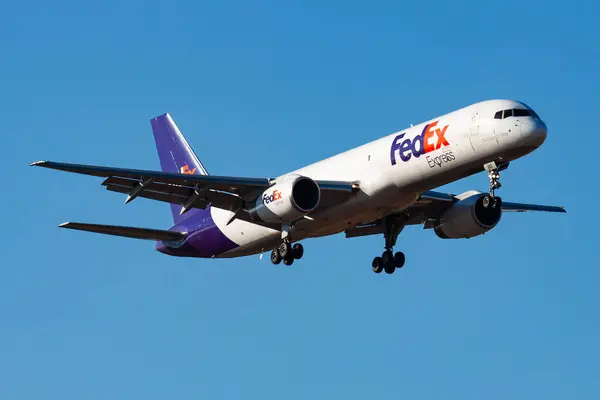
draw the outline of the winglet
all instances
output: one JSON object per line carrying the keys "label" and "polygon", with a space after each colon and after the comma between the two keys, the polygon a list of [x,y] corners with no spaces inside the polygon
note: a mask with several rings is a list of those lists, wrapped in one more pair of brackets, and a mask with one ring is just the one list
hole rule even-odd
{"label": "winglet", "polygon": [[42,166],[44,164],[48,163],[48,161],[40,160],[42,161],[37,161],[30,164],[30,166]]}

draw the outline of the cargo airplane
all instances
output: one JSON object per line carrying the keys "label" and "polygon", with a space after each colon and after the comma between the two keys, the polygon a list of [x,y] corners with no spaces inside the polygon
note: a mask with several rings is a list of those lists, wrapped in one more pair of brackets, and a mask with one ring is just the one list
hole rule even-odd
{"label": "cargo airplane", "polygon": [[[522,102],[507,100],[490,100],[477,103],[400,131],[275,178],[259,178],[210,175],[168,113],[150,120],[162,171],[157,171],[39,161],[31,165],[105,178],[102,184],[107,190],[127,195],[126,204],[139,197],[169,203],[175,224],[170,229],[164,230],[73,222],[62,223],[59,227],[155,241],[158,252],[178,257],[220,258],[241,257],[270,251],[271,263],[289,265],[303,256],[304,250],[300,240],[336,234],[344,232],[347,238],[382,234],[384,241],[384,253],[372,260],[372,271],[391,274],[406,263],[403,252],[392,253],[399,234],[408,225],[422,225],[443,239],[471,238],[488,232],[498,224],[504,212],[541,211],[565,213],[564,207],[505,202],[495,193],[500,187],[500,174],[509,164],[540,147],[547,137],[547,126],[534,110]],[[459,194],[442,193],[432,189],[482,171],[488,171],[489,193],[472,190]]]}

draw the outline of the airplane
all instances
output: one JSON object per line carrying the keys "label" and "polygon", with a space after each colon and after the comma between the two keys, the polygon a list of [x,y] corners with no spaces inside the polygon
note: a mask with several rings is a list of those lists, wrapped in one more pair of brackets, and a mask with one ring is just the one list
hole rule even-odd
{"label": "airplane", "polygon": [[[565,207],[505,202],[495,192],[501,187],[500,174],[510,163],[539,148],[547,137],[547,125],[532,108],[520,101],[504,100],[487,100],[470,105],[274,178],[259,178],[210,175],[168,113],[150,119],[162,171],[131,169],[41,161],[30,165],[105,178],[102,184],[107,190],[127,195],[126,204],[139,197],[169,203],[175,225],[166,230],[72,222],[59,224],[63,228],[156,241],[156,250],[170,256],[206,258],[233,258],[270,252],[271,263],[290,266],[305,253],[301,240],[343,233],[349,238],[383,234],[384,252],[372,260],[372,272],[391,274],[405,264],[405,253],[392,251],[399,235],[407,225],[421,225],[443,239],[471,238],[487,233],[498,224],[504,212],[540,211],[566,213]],[[437,192],[432,189],[487,170],[489,182],[489,192],[470,190],[460,194]]]}

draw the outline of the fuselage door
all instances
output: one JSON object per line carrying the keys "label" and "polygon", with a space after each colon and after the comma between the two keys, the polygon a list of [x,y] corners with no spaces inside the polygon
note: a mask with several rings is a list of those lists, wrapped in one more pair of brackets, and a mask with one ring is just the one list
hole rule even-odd
{"label": "fuselage door", "polygon": [[475,142],[479,140],[480,124],[480,115],[479,111],[474,111],[472,114],[471,118],[470,133],[469,138],[471,146],[473,150],[476,150]]}
{"label": "fuselage door", "polygon": [[473,150],[477,152],[481,151],[485,152],[496,140],[496,136],[494,130],[494,124],[497,120],[490,118],[487,114],[487,110],[484,109],[482,118],[482,110],[476,112],[472,115],[470,139]]}
{"label": "fuselage door", "polygon": [[471,118],[471,128],[470,133],[471,131],[471,136],[473,135],[477,135],[479,132],[479,124],[480,116],[478,111],[474,111]]}

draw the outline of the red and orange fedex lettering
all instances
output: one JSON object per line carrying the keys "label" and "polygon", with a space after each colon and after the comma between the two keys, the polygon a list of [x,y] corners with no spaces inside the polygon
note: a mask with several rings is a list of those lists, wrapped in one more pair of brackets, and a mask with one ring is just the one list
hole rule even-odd
{"label": "red and orange fedex lettering", "polygon": [[272,194],[271,195],[263,194],[263,202],[266,204],[282,199],[282,193],[278,190],[274,190]]}
{"label": "red and orange fedex lettering", "polygon": [[425,126],[421,134],[416,136],[414,139],[407,139],[403,140],[405,133],[400,134],[395,137],[391,147],[390,155],[391,163],[392,165],[396,165],[396,152],[398,152],[400,159],[404,162],[410,160],[411,156],[418,158],[422,155],[450,145],[445,136],[448,125],[435,129],[439,121],[435,121]]}

